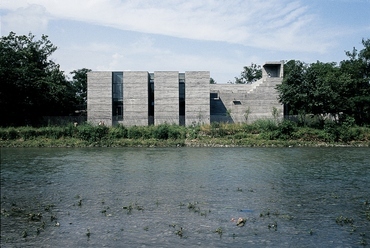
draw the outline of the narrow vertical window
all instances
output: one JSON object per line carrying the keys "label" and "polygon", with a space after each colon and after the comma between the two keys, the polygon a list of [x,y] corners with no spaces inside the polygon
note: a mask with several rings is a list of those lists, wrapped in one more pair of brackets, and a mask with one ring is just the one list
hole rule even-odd
{"label": "narrow vertical window", "polygon": [[148,103],[148,113],[149,119],[148,117],[149,123],[147,124],[152,125],[154,124],[154,73],[149,73],[148,88],[148,98],[149,96]]}
{"label": "narrow vertical window", "polygon": [[112,75],[112,109],[113,121],[122,121],[123,119],[123,72],[113,72]]}
{"label": "narrow vertical window", "polygon": [[179,73],[179,119],[180,125],[185,125],[185,74],[183,73]]}

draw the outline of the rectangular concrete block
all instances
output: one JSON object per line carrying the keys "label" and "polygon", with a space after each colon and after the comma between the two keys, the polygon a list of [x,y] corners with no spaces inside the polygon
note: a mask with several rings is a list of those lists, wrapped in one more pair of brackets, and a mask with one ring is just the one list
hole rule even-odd
{"label": "rectangular concrete block", "polygon": [[210,75],[209,71],[186,71],[185,74],[185,125],[194,125],[194,123],[203,124],[210,124],[210,82],[209,84]]}
{"label": "rectangular concrete block", "polygon": [[[165,123],[174,124],[179,124],[179,71],[155,71],[154,74],[154,124],[157,125]],[[167,121],[171,121],[170,123]]]}
{"label": "rectangular concrete block", "polygon": [[148,125],[148,91],[149,77],[149,73],[145,71],[124,71],[123,74],[123,123],[125,126],[140,125]]}
{"label": "rectangular concrete block", "polygon": [[112,126],[112,72],[108,71],[96,71],[88,73],[87,92],[87,107],[88,111],[87,116],[87,121],[91,123],[96,124],[104,121],[105,125]]}

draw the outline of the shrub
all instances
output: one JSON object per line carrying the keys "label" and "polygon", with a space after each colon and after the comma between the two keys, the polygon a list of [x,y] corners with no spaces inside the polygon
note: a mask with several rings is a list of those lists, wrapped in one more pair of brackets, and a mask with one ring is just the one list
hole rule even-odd
{"label": "shrub", "polygon": [[27,127],[29,126],[25,127],[21,127],[19,130],[19,134],[22,139],[27,140],[35,138],[37,133],[35,128],[31,127]]}
{"label": "shrub", "polygon": [[169,134],[169,128],[168,124],[163,124],[156,126],[156,127],[153,131],[153,138],[157,139],[161,139],[164,140],[168,139],[169,135],[168,132]]}
{"label": "shrub", "polygon": [[187,138],[194,139],[198,138],[200,130],[200,126],[199,125],[195,125],[195,126],[188,127],[188,129]]}
{"label": "shrub", "polygon": [[118,126],[110,128],[109,131],[109,137],[110,139],[114,139],[127,138],[128,132],[127,128],[122,125],[118,125]]}
{"label": "shrub", "polygon": [[169,126],[168,134],[168,138],[173,139],[184,139],[186,137],[186,133],[185,128],[177,125],[173,125]]}
{"label": "shrub", "polygon": [[291,138],[293,133],[297,128],[297,124],[295,122],[287,120],[285,120],[279,124],[277,130],[275,131],[276,137],[276,138],[286,140]]}
{"label": "shrub", "polygon": [[127,135],[128,138],[133,139],[138,139],[143,137],[143,133],[141,128],[137,126],[130,126],[132,127],[128,128]]}
{"label": "shrub", "polygon": [[16,129],[12,127],[8,127],[10,128],[0,129],[0,139],[5,140],[14,140],[18,138],[19,138],[19,137],[18,133]]}
{"label": "shrub", "polygon": [[272,120],[266,119],[262,119],[254,122],[252,124],[253,127],[260,132],[273,131],[274,131],[278,128],[276,123]]}
{"label": "shrub", "polygon": [[102,139],[107,137],[108,132],[109,128],[105,126],[95,126],[88,124],[84,125],[83,125],[76,127],[78,128],[78,132],[77,134],[78,138],[79,138],[86,141],[93,142],[99,141]]}

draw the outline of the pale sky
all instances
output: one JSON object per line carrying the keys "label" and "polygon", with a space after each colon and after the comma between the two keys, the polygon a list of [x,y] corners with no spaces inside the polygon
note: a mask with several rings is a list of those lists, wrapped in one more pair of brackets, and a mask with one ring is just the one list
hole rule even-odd
{"label": "pale sky", "polygon": [[6,36],[12,31],[19,35],[33,33],[39,40],[42,34],[48,35],[51,42],[58,47],[52,58],[67,75],[74,70],[85,68],[96,70],[122,71],[126,70],[155,71],[173,71],[208,70],[217,83],[225,83],[239,75],[244,66],[248,66],[252,63],[262,65],[267,61],[275,61],[296,59],[309,63],[318,61],[325,62],[339,62],[346,59],[345,51],[351,51],[354,47],[362,49],[361,40],[370,38],[370,0],[211,0],[1,0],[0,6],[1,22],[1,36]]}

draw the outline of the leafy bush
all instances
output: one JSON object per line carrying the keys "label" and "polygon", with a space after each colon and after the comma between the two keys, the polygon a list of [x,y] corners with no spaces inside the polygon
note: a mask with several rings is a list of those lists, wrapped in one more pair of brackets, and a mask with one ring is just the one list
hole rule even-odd
{"label": "leafy bush", "polygon": [[19,138],[18,132],[14,127],[10,127],[8,128],[0,129],[0,139],[5,140],[14,140],[18,138]]}
{"label": "leafy bush", "polygon": [[169,135],[168,134],[169,130],[169,126],[166,124],[163,124],[159,125],[154,129],[153,134],[153,138],[157,139],[161,139],[165,140],[168,139]]}
{"label": "leafy bush", "polygon": [[26,126],[28,127],[21,127],[19,131],[19,133],[20,137],[24,139],[25,140],[31,139],[35,138],[37,133],[36,128],[30,127]]}
{"label": "leafy bush", "polygon": [[109,131],[109,138],[112,139],[116,139],[127,138],[128,134],[128,132],[127,128],[122,125],[118,125],[118,126],[110,128]]}
{"label": "leafy bush", "polygon": [[188,127],[187,132],[188,130],[187,134],[187,138],[194,139],[198,138],[200,130],[201,130],[199,125],[195,125],[195,126]]}
{"label": "leafy bush", "polygon": [[91,142],[95,142],[107,137],[108,132],[109,128],[105,126],[95,126],[88,124],[84,125],[82,125],[77,127],[78,130],[77,137],[83,140]]}
{"label": "leafy bush", "polygon": [[173,139],[184,139],[186,136],[186,131],[184,127],[176,125],[173,125],[169,126],[168,134],[168,138]]}
{"label": "leafy bush", "polygon": [[263,132],[274,131],[278,128],[276,123],[272,120],[266,119],[262,119],[254,122],[252,124],[253,127],[260,132]]}
{"label": "leafy bush", "polygon": [[295,132],[297,128],[297,124],[295,122],[287,120],[285,120],[279,124],[277,129],[276,132],[275,130],[276,138],[286,140],[291,138],[293,133],[294,132]]}
{"label": "leafy bush", "polygon": [[139,139],[144,137],[142,136],[146,136],[142,134],[144,133],[143,132],[142,128],[141,128],[137,126],[133,126],[128,128],[127,137],[131,139]]}

